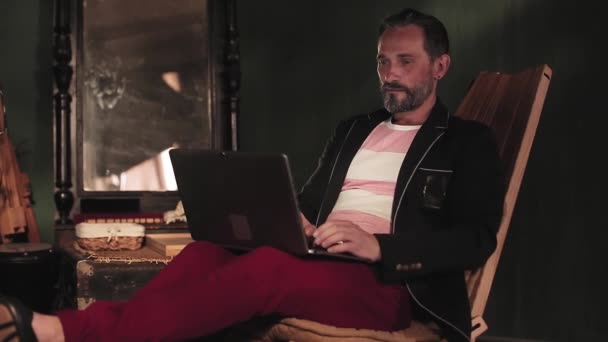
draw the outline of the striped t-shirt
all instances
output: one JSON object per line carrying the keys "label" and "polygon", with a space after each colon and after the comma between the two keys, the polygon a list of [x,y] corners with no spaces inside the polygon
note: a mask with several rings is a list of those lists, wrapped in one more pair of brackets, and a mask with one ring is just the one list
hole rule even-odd
{"label": "striped t-shirt", "polygon": [[396,182],[400,168],[407,152],[420,126],[394,125],[390,118],[375,127],[366,139],[352,161],[350,165],[338,199],[327,220],[345,220],[353,222],[369,233],[390,233],[390,217]]}

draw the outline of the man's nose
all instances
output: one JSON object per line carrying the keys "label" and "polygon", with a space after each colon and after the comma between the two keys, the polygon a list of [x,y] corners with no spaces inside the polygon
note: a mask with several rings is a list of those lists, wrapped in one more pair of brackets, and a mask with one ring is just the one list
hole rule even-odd
{"label": "man's nose", "polygon": [[389,65],[388,67],[387,65],[382,76],[383,77],[382,81],[385,82],[393,82],[399,80],[399,75],[395,67]]}

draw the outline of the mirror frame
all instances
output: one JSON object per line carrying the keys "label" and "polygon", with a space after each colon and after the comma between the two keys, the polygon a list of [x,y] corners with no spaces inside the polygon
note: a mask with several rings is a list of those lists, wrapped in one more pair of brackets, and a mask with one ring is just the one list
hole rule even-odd
{"label": "mirror frame", "polygon": [[[138,200],[138,206],[142,212],[172,210],[179,199],[177,191],[85,191],[83,185],[83,149],[82,104],[80,100],[82,89],[78,89],[79,80],[82,76],[78,67],[82,60],[84,51],[82,50],[83,4],[85,0],[55,0],[54,45],[53,49],[54,61],[53,69],[55,82],[54,99],[55,187],[55,203],[57,211],[56,224],[73,224],[70,214],[76,201],[78,211],[82,200],[100,199],[106,201],[132,199]],[[236,0],[206,0],[209,38],[206,46],[200,46],[209,50],[208,71],[209,86],[207,90],[209,101],[209,112],[200,115],[210,115],[211,149],[236,150],[238,145],[237,122],[239,108],[240,68],[240,58],[237,26],[236,21]],[[74,68],[76,72],[76,82],[72,82]],[[76,184],[75,193],[70,189]],[[76,164],[72,164],[74,152]],[[76,27],[75,32],[71,32],[71,27]],[[73,48],[76,52],[72,56]]]}

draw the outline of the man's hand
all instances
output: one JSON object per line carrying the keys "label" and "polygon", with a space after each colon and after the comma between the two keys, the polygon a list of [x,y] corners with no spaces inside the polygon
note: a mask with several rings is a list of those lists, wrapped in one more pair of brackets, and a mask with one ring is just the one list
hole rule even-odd
{"label": "man's hand", "polygon": [[328,221],[320,226],[314,231],[315,243],[325,248],[332,253],[338,253],[347,252],[359,257],[375,262],[381,260],[381,253],[378,241],[373,234],[368,233],[355,224],[349,221],[336,220],[334,221]]}
{"label": "man's hand", "polygon": [[308,237],[312,237],[314,232],[316,229],[316,228],[313,224],[309,222],[305,216],[300,212],[300,214],[304,231],[305,235]]}

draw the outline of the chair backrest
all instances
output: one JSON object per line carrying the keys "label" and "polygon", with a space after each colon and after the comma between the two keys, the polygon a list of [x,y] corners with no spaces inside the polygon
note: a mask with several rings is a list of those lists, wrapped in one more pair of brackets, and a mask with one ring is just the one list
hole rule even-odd
{"label": "chair backrest", "polygon": [[455,113],[459,117],[479,121],[491,127],[495,133],[504,169],[506,192],[503,217],[497,237],[498,243],[496,250],[482,268],[467,275],[467,281],[473,321],[473,340],[488,328],[482,317],[502,250],[529,155],[552,74],[551,68],[545,64],[516,73],[510,74],[494,72],[481,72],[472,84],[468,92]]}

